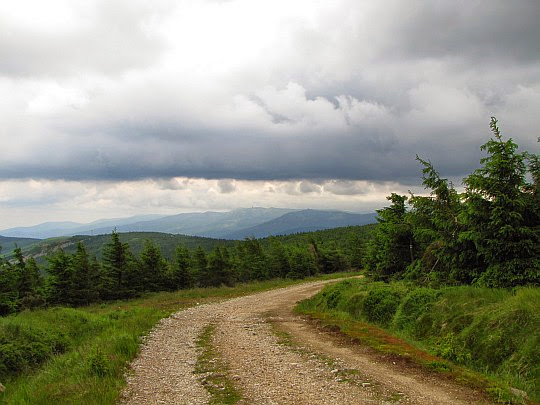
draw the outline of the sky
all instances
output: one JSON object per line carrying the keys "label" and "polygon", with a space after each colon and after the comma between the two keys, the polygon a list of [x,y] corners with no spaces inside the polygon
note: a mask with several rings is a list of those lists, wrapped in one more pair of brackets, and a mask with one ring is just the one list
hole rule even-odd
{"label": "sky", "polygon": [[0,3],[0,229],[52,221],[88,222],[101,218],[231,209],[250,206],[335,209],[364,213],[384,206],[389,193],[422,193],[421,168],[414,156],[430,159],[441,174],[459,186],[462,178],[479,166],[480,146],[490,138],[489,117],[497,116],[504,136],[512,138],[523,150],[538,151],[537,117],[540,111],[540,4],[539,0],[449,0],[427,1],[405,0],[257,0],[170,0],[141,1],[5,0]]}

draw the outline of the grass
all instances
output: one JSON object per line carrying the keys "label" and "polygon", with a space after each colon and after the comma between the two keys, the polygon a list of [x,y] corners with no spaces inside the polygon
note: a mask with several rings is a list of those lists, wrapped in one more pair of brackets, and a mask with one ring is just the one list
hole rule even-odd
{"label": "grass", "polygon": [[205,326],[196,343],[199,352],[195,369],[195,373],[200,374],[200,381],[211,396],[210,404],[235,404],[241,400],[242,396],[239,390],[233,384],[229,376],[229,369],[227,364],[219,355],[213,344],[213,337],[215,332],[216,326],[212,324]]}
{"label": "grass", "polygon": [[274,280],[243,284],[232,287],[194,289],[150,294],[136,299],[99,304],[80,308],[53,308],[22,312],[16,315],[0,318],[0,381],[5,387],[5,391],[0,393],[0,403],[17,404],[49,404],[53,403],[72,404],[111,404],[116,403],[125,384],[124,374],[129,363],[137,354],[142,336],[146,335],[159,320],[178,310],[204,303],[213,302],[317,279],[328,279],[354,275],[350,273],[338,273],[306,280]]}
{"label": "grass", "polygon": [[518,395],[513,387],[528,393],[529,401],[539,401],[540,323],[540,288],[523,288],[508,290],[467,287],[450,287],[434,290],[401,283],[385,284],[356,279],[347,280],[325,288],[317,295],[297,305],[297,311],[311,316],[327,327],[341,332],[360,342],[381,352],[443,374],[447,377],[482,390],[498,401],[522,403],[526,401]]}

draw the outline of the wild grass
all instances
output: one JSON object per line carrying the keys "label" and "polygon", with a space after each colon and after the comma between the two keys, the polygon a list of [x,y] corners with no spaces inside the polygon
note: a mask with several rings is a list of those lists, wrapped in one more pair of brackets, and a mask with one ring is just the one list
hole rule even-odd
{"label": "wild grass", "polygon": [[[79,308],[53,308],[31,311],[24,311],[16,315],[0,318],[0,381],[6,388],[0,395],[0,403],[17,404],[49,404],[53,403],[72,404],[111,404],[116,402],[125,383],[124,374],[128,363],[137,355],[142,336],[146,335],[158,321],[176,311],[202,303],[207,303],[304,282],[309,280],[272,280],[238,285],[234,287],[204,288],[150,294],[136,299],[98,304]],[[355,274],[349,273],[338,273],[317,278],[337,278]]]}
{"label": "wild grass", "polygon": [[482,389],[501,402],[510,401],[519,402],[520,398],[512,394],[511,387],[527,392],[531,401],[540,401],[539,381],[540,377],[540,288],[517,288],[513,290],[481,288],[466,286],[436,289],[420,288],[410,284],[400,283],[384,284],[355,279],[341,282],[327,287],[315,296],[300,303],[296,310],[339,328],[343,332],[378,350],[398,356],[446,374],[457,380]]}

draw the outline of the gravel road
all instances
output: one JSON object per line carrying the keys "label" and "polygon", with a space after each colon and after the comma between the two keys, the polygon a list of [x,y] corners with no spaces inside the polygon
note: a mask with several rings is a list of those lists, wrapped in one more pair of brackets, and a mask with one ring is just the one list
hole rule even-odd
{"label": "gravel road", "polygon": [[433,374],[387,360],[373,352],[324,331],[291,312],[295,302],[312,295],[329,281],[317,281],[183,310],[160,322],[147,338],[139,356],[131,365],[126,387],[120,402],[124,404],[208,404],[211,398],[194,369],[197,359],[196,341],[205,326],[212,324],[216,325],[213,343],[222,357],[229,365],[229,377],[244,396],[240,403],[247,404],[479,404],[488,403],[481,395]]}

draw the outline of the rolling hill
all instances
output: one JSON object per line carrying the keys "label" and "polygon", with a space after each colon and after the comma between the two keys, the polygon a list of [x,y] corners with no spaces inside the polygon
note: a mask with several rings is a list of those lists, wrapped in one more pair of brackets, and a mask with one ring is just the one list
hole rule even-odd
{"label": "rolling hill", "polygon": [[334,228],[349,226],[370,224],[375,222],[376,213],[364,214],[355,214],[338,211],[309,210],[294,211],[283,215],[277,218],[261,224],[224,235],[225,239],[242,239],[248,237],[262,238],[275,235],[284,235],[302,232],[308,232]]}

